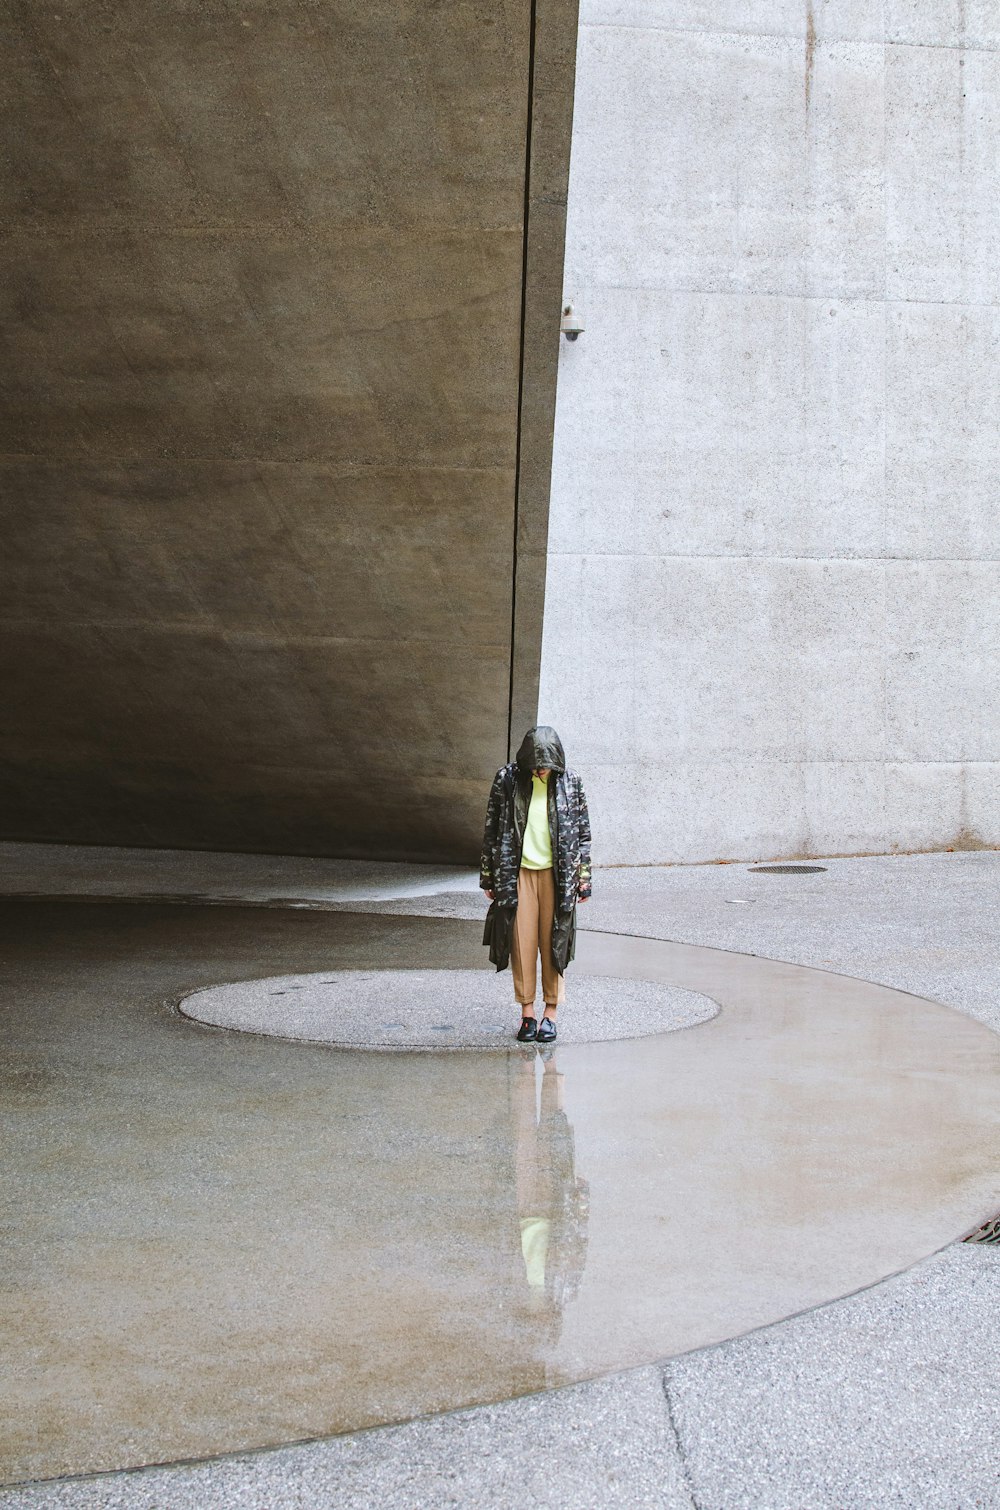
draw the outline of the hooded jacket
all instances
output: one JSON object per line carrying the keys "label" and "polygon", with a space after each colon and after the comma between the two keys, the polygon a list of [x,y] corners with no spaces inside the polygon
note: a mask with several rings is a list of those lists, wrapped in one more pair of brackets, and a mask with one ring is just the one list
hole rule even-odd
{"label": "hooded jacket", "polygon": [[490,960],[502,971],[509,962],[511,931],[517,904],[517,886],[534,769],[547,768],[551,771],[547,784],[548,815],[555,876],[555,909],[552,944],[555,967],[562,974],[575,952],[576,902],[591,896],[591,833],[586,799],[581,778],[566,768],[564,749],[556,731],[548,726],[537,726],[526,733],[514,761],[498,770],[488,800],[479,884],[495,898],[488,915],[484,942],[490,946]]}

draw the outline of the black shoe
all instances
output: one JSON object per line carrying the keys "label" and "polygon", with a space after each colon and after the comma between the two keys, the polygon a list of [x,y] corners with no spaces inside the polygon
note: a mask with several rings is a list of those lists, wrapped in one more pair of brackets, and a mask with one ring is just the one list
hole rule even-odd
{"label": "black shoe", "polygon": [[534,1042],[538,1034],[538,1026],[535,1017],[524,1017],[516,1036],[518,1041],[523,1042]]}
{"label": "black shoe", "polygon": [[537,1028],[536,1037],[538,1042],[543,1043],[551,1043],[557,1038],[557,1031],[555,1022],[551,1019],[544,1016]]}

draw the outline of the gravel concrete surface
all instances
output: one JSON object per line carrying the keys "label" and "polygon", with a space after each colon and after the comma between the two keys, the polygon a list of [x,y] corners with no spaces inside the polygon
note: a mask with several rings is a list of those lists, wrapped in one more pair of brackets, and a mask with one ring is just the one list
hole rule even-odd
{"label": "gravel concrete surface", "polygon": [[82,845],[40,844],[0,841],[0,894],[86,895],[111,897],[266,903],[313,902],[412,896],[464,890],[480,900],[478,872],[461,866],[203,851]]}
{"label": "gravel concrete surface", "polygon": [[736,865],[601,871],[585,926],[673,939],[828,968],[909,991],[961,1008],[1000,1032],[1000,851],[821,860],[825,874],[789,876],[754,872],[750,867]]}
{"label": "gravel concrete surface", "polygon": [[[656,1506],[669,1510],[965,1510],[1000,1507],[1000,1392],[990,1346],[1000,1308],[1000,1249],[959,1243],[873,1289],[700,1353],[568,1390],[358,1436],[201,1465],[0,1491],[3,1510],[153,1510],[199,1507],[373,1507],[541,1505],[576,1510],[601,1505]],[[1000,1031],[1000,853],[991,852],[825,860],[825,874],[806,876],[755,875],[740,865],[598,872],[585,926],[661,937],[816,965],[917,992],[965,1010]],[[443,888],[438,895],[353,903],[367,910],[478,917],[483,911],[477,895]],[[720,1212],[718,1241],[739,1243]]]}
{"label": "gravel concrete surface", "polygon": [[990,1247],[959,1243],[897,1278],[858,1295],[714,1349],[671,1361],[663,1371],[698,1510],[883,1510],[967,1510],[1000,1505],[1000,1376],[993,1365],[992,1341],[1000,1312],[1000,1254]]}
{"label": "gravel concrete surface", "polygon": [[[960,853],[810,860],[826,869],[820,874],[783,875],[763,872],[744,864],[599,870],[595,873],[593,898],[580,913],[581,927],[703,945],[830,969],[905,990],[960,1008],[1000,1031],[1000,852],[991,850]],[[463,917],[479,917],[485,909],[477,894],[451,889],[438,895],[351,903],[353,910]]]}
{"label": "gravel concrete surface", "polygon": [[[329,971],[320,974],[273,977],[213,987],[187,996],[180,1005],[183,1014],[206,1024],[271,1036],[365,1048],[507,1048],[521,1017],[511,997],[511,975],[485,970],[439,970]],[[576,1043],[642,1037],[692,1026],[715,1016],[719,1007],[706,996],[650,981],[589,976],[574,983],[572,999],[558,1011],[559,1042]]]}
{"label": "gravel concrete surface", "polygon": [[490,1510],[494,1507],[536,1506],[549,1510],[689,1510],[693,1503],[686,1489],[658,1368],[648,1368],[581,1386],[323,1442],[192,1465],[0,1492],[3,1510],[247,1510],[412,1510],[418,1507],[454,1507],[458,1510]]}

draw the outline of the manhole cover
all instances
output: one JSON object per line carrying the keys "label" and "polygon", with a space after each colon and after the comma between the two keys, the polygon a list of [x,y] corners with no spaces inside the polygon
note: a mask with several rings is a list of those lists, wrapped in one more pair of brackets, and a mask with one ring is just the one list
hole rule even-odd
{"label": "manhole cover", "polygon": [[782,865],[776,865],[749,867],[750,873],[785,874],[807,874],[822,873],[826,871],[827,867],[810,865],[790,864]]}

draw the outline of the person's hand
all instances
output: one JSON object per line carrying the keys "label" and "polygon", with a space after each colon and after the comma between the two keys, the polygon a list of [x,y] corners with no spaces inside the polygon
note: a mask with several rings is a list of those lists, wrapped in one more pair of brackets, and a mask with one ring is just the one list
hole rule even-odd
{"label": "person's hand", "polygon": [[486,897],[490,900],[494,900],[494,893],[492,890],[488,890],[484,888],[484,893]]}

